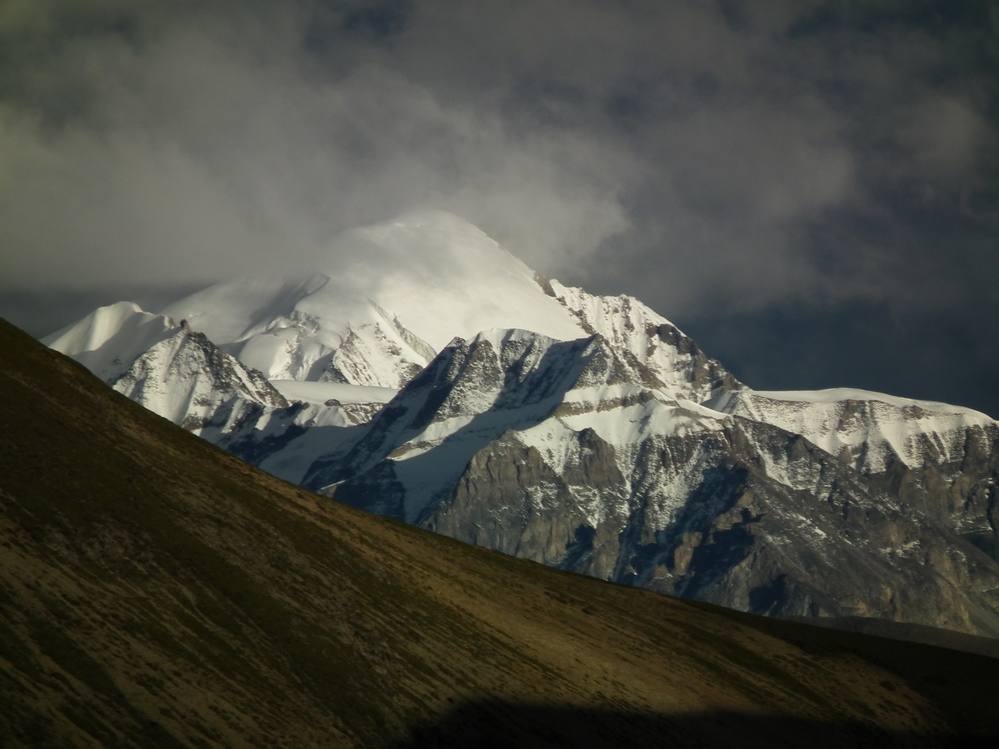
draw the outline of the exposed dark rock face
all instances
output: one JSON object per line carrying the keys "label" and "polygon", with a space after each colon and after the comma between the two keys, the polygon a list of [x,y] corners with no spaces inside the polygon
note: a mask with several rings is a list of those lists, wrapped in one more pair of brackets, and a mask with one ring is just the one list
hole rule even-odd
{"label": "exposed dark rock face", "polygon": [[[917,622],[964,631],[999,634],[999,598],[994,591],[999,575],[992,560],[945,526],[911,510],[802,439],[753,426],[753,435],[739,428],[705,441],[694,438],[648,441],[629,481],[619,472],[612,447],[591,433],[578,433],[580,459],[561,475],[554,474],[534,448],[520,446],[512,434],[477,454],[453,491],[453,498],[423,525],[445,534],[539,562],[611,580],[769,615],[862,616]],[[789,473],[798,469],[800,478],[789,486],[769,477],[762,467],[771,460]],[[696,476],[676,508],[665,488],[680,476]],[[580,498],[595,493],[608,511],[597,520],[586,516]]]}
{"label": "exposed dark rock face", "polygon": [[955,435],[956,454],[936,462],[933,455],[934,447],[930,442],[925,451],[926,463],[910,467],[900,460],[893,461],[886,471],[870,476],[897,495],[903,503],[946,525],[994,559],[999,560],[999,430],[994,425],[990,427],[971,426]]}
{"label": "exposed dark rock face", "polygon": [[607,579],[613,576],[619,545],[617,538],[605,532],[627,519],[623,516],[609,518],[595,527],[586,505],[578,500],[589,493],[594,503],[613,508],[626,502],[624,479],[616,465],[613,448],[590,429],[576,434],[570,445],[566,468],[558,474],[548,466],[536,448],[524,445],[512,434],[503,437],[476,453],[449,499],[439,505],[435,512],[422,523],[427,528],[483,546],[550,565]]}
{"label": "exposed dark rock face", "polygon": [[[646,366],[623,355],[602,336],[566,345],[536,337],[511,336],[454,343],[379,414],[353,446],[314,466],[306,482],[350,504],[411,522],[453,537],[541,563],[617,582],[769,615],[882,618],[999,636],[999,567],[978,532],[995,512],[994,432],[974,426],[959,435],[919,436],[899,448],[901,456],[867,438],[875,456],[833,455],[804,436],[760,420],[681,405],[643,383],[657,379]],[[845,404],[840,423],[862,422],[869,404]],[[708,378],[719,376],[705,363]]]}
{"label": "exposed dark rock face", "polygon": [[[920,404],[899,399],[852,398],[818,404],[805,401],[776,401],[765,394],[742,393],[729,398],[722,406],[728,412],[779,425],[791,431],[799,431],[826,445],[827,451],[838,456],[841,462],[868,478],[883,491],[898,498],[900,504],[955,531],[994,559],[999,559],[996,510],[999,479],[999,425],[980,414],[938,404]],[[823,423],[825,429],[817,430],[808,421]]]}

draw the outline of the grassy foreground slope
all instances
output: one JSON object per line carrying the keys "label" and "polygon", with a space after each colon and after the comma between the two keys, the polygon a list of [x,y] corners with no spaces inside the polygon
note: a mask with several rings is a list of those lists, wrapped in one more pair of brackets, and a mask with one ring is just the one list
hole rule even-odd
{"label": "grassy foreground slope", "polygon": [[273,747],[350,746],[678,746],[742,744],[841,746],[961,745],[999,737],[999,714],[993,708],[999,660],[762,619],[581,578],[465,545],[343,507],[267,476],[118,396],[74,363],[0,321],[0,746]]}

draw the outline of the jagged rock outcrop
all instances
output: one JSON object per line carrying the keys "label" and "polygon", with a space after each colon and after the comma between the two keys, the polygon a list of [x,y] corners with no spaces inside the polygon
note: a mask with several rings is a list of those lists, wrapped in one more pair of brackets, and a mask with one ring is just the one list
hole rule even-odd
{"label": "jagged rock outcrop", "polygon": [[900,500],[901,504],[950,528],[994,558],[999,560],[999,526],[996,507],[999,502],[999,423],[970,409],[845,389],[816,392],[759,393],[750,391],[726,394],[712,404],[720,410],[778,426],[804,436]]}
{"label": "jagged rock outcrop", "polygon": [[125,372],[109,383],[114,389],[158,414],[176,422],[189,431],[200,433],[209,423],[225,433],[251,410],[265,408],[287,408],[289,403],[260,372],[243,366],[239,361],[214,345],[203,334],[178,328],[174,334],[158,342],[133,361]]}
{"label": "jagged rock outcrop", "polygon": [[699,403],[744,387],[720,363],[704,354],[693,340],[670,322],[635,298],[624,295],[615,297],[593,295],[579,288],[566,287],[556,281],[547,281],[542,287],[573,314],[587,333],[603,335],[619,354],[650,372],[661,384],[677,397]]}
{"label": "jagged rock outcrop", "polygon": [[[613,581],[771,615],[870,616],[999,636],[999,566],[943,516],[909,501],[880,474],[868,474],[801,435],[761,420],[711,410],[673,397],[643,364],[623,356],[601,336],[564,344],[521,331],[492,331],[469,342],[455,341],[351,442],[310,468],[304,483],[345,502],[516,556]],[[924,471],[933,456],[920,454]]]}

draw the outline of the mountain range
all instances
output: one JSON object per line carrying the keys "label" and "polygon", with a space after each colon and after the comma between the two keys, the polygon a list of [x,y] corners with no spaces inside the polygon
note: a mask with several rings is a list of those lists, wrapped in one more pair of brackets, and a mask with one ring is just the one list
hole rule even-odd
{"label": "mountain range", "polygon": [[956,747],[992,745],[999,735],[993,692],[999,662],[992,658],[759,617],[568,574],[472,546],[333,502],[265,474],[111,391],[82,367],[0,320],[0,604],[0,745],[7,747],[413,747],[567,747],[674,746]]}
{"label": "mountain range", "polygon": [[151,314],[126,301],[109,306],[46,338],[45,343],[75,359],[128,398],[274,475],[346,504],[507,554],[614,582],[770,616],[889,620],[999,638],[999,423],[967,408],[856,390],[765,392],[750,389],[670,322],[634,298],[597,296],[539,276],[478,229],[448,213],[424,211],[340,235],[321,254],[313,275],[242,278],[213,285]]}

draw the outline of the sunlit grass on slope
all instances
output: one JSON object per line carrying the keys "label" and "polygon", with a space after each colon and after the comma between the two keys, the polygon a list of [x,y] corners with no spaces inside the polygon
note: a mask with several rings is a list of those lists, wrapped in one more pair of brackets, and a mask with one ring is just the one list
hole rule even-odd
{"label": "sunlit grass on slope", "polygon": [[0,746],[377,746],[431,737],[456,745],[492,730],[495,745],[579,743],[673,745],[740,740],[749,729],[756,740],[814,744],[918,742],[931,734],[945,744],[957,735],[981,739],[998,731],[992,703],[999,662],[964,654],[769,621],[598,582],[515,560],[351,510],[264,475],[118,396],[76,365],[3,324],[0,335]]}

